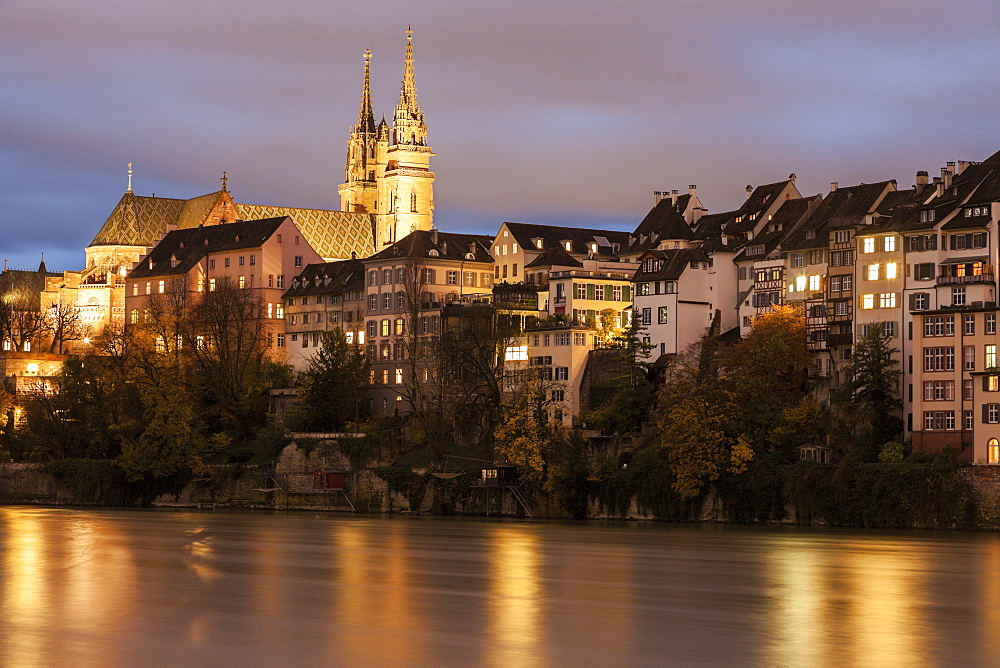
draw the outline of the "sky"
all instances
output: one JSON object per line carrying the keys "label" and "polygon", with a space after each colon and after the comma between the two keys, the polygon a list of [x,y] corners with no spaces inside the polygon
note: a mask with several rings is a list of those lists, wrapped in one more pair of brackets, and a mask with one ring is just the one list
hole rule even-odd
{"label": "sky", "polygon": [[983,160],[1000,148],[1000,4],[995,0],[822,0],[507,1],[485,2],[273,0],[0,0],[0,255],[11,267],[34,268],[43,251],[49,270],[83,269],[85,249],[126,189],[126,163],[134,163],[134,192],[186,199],[217,190],[223,170],[236,201],[338,210],[348,131],[358,116],[365,49],[371,49],[375,116],[390,115],[399,95],[407,25],[412,23],[417,93],[426,115],[435,181],[435,223],[444,231],[494,233],[505,220],[614,229],[634,229],[653,203],[652,191],[697,187],[710,213],[737,208],[747,186],[784,180],[792,172],[803,195],[826,193],[832,181],[845,185],[896,178],[901,189],[912,186],[917,169],[936,175],[948,160]]}

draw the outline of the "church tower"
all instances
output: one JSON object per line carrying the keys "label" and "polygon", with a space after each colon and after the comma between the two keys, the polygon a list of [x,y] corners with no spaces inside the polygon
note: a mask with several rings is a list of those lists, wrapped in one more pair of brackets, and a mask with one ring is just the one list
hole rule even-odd
{"label": "church tower", "polygon": [[377,184],[385,172],[384,154],[388,141],[384,139],[382,147],[377,146],[381,127],[376,127],[372,109],[370,83],[370,51],[366,50],[364,55],[365,63],[363,91],[357,124],[352,127],[348,142],[347,161],[345,171],[345,181],[338,188],[341,199],[341,210],[346,212],[375,213],[377,205]]}
{"label": "church tower", "polygon": [[[399,101],[394,111],[391,132],[381,123],[372,135],[377,138],[384,136],[388,144],[385,150],[384,172],[377,183],[376,221],[377,233],[376,248],[398,241],[414,230],[429,230],[432,226],[434,173],[429,170],[429,158],[435,154],[427,144],[427,128],[422,110],[417,101],[413,65],[412,32],[408,27],[404,72]],[[376,157],[379,152],[376,146]]]}

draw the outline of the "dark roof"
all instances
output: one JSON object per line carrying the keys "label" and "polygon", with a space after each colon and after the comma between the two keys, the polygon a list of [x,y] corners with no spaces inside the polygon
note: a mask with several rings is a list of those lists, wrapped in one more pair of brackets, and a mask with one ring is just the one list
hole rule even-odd
{"label": "dark roof", "polygon": [[674,223],[666,223],[667,220],[672,220],[673,216],[668,215],[674,213],[681,217],[682,222],[687,226],[683,218],[683,214],[689,204],[690,198],[689,194],[678,196],[676,205],[670,197],[663,198],[655,204],[636,228],[632,235],[637,236],[644,234],[661,233],[661,238],[690,238],[688,237],[662,237],[662,231],[666,225],[673,225]]}
{"label": "dark roof", "polygon": [[[373,261],[397,258],[421,258],[434,257],[459,261],[472,260],[478,262],[490,263],[494,262],[489,250],[493,237],[481,235],[441,232],[437,230],[417,230],[368,259]],[[473,258],[466,257],[470,253],[475,253]]]}
{"label": "dark roof", "polygon": [[303,296],[340,294],[351,291],[363,290],[365,283],[365,272],[363,260],[351,259],[327,263],[319,263],[307,265],[301,273],[293,279],[291,288],[284,293],[283,298]]}
{"label": "dark roof", "polygon": [[[863,221],[865,216],[875,211],[886,190],[894,187],[895,181],[885,181],[876,183],[842,187],[829,193],[811,214],[798,231],[789,236],[784,245],[786,250],[825,247],[828,242],[828,228],[833,227],[843,227],[858,224]],[[809,232],[814,233],[814,238],[808,239]]]}
{"label": "dark roof", "polygon": [[[636,271],[632,279],[634,281],[673,280],[678,280],[686,268],[690,266],[690,262],[706,262],[710,259],[705,253],[697,249],[667,249],[663,250],[649,250],[640,257],[640,267]],[[656,270],[649,272],[643,271],[642,261],[651,258],[656,258],[660,261]]]}
{"label": "dark roof", "polygon": [[[612,248],[602,242],[606,241],[612,244],[618,244],[620,248],[624,248],[629,242],[629,233],[624,231],[577,228],[520,223],[505,222],[504,224],[521,247],[527,249],[537,249],[534,239],[543,239],[543,249],[550,246],[559,245],[566,241],[571,241],[571,252],[584,255],[589,253],[590,248],[586,245],[594,242],[598,243],[599,252],[611,254]],[[607,251],[600,251],[601,247]]]}
{"label": "dark roof", "polygon": [[258,248],[286,221],[286,216],[267,219],[223,224],[172,231],[165,235],[153,248],[128,274],[129,278],[139,278],[178,275],[185,275],[209,253],[213,253]]}
{"label": "dark roof", "polygon": [[525,269],[537,267],[565,266],[574,267],[581,267],[584,265],[574,258],[561,246],[556,245],[545,249],[539,256],[525,266]]}
{"label": "dark roof", "polygon": [[786,179],[785,181],[758,186],[751,193],[734,215],[734,219],[726,225],[725,230],[726,234],[745,234],[755,229],[761,222],[757,217],[773,203],[775,199],[792,181]]}

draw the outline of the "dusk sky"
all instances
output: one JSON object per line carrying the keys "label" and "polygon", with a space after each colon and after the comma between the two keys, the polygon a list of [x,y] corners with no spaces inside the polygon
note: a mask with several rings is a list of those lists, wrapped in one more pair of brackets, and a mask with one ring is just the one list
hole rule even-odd
{"label": "dusk sky", "polygon": [[371,49],[375,116],[390,115],[399,93],[407,24],[413,24],[417,89],[434,151],[436,223],[443,230],[494,233],[504,220],[633,229],[652,204],[652,191],[697,186],[702,202],[713,213],[739,206],[745,186],[782,180],[794,171],[802,194],[826,193],[832,180],[845,185],[895,178],[906,189],[921,168],[934,175],[948,160],[981,160],[1000,149],[1000,6],[997,0],[821,2],[675,0],[654,2],[444,2],[216,1],[0,1],[0,255],[14,267],[35,267],[43,250],[50,269],[82,269],[85,249],[126,188],[126,163],[134,162],[136,194],[188,198],[217,190],[224,169],[236,201],[337,210],[349,127],[357,118],[365,48]]}

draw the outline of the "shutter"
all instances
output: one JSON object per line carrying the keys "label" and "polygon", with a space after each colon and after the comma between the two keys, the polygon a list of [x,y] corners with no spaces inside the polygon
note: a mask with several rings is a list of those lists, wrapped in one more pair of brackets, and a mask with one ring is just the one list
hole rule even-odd
{"label": "shutter", "polygon": [[605,286],[605,301],[612,301],[614,293],[613,288],[615,287],[609,284]]}
{"label": "shutter", "polygon": [[912,311],[916,310],[916,294],[913,294],[909,295],[909,310]]}
{"label": "shutter", "polygon": [[632,285],[624,285],[623,288],[623,297],[624,301],[631,301],[632,297],[631,296]]}
{"label": "shutter", "polygon": [[982,407],[982,421],[984,424],[987,423],[988,419],[988,404],[983,404]]}
{"label": "shutter", "polygon": [[586,289],[587,300],[595,300],[595,284],[587,284]]}
{"label": "shutter", "polygon": [[983,391],[987,391],[988,387],[988,377],[983,375],[982,380],[982,387]]}

